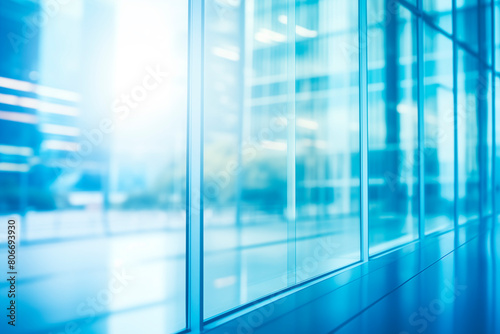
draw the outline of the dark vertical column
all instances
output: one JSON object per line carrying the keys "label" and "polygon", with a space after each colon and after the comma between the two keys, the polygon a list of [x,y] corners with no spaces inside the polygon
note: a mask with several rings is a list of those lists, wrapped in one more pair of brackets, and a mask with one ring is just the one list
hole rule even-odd
{"label": "dark vertical column", "polygon": [[361,244],[361,261],[369,261],[369,240],[368,235],[369,231],[368,199],[368,113],[368,82],[367,59],[367,42],[368,37],[367,16],[367,0],[359,0],[358,4],[359,17],[358,15],[359,35],[359,95],[360,141],[360,167],[361,171],[360,176],[361,192],[361,230],[360,242]]}
{"label": "dark vertical column", "polygon": [[[393,191],[388,192],[384,195],[388,198],[383,202],[389,205],[386,210],[399,212],[407,207],[401,205],[402,201],[398,199],[402,189],[398,188],[402,186],[398,181],[399,173],[399,164],[400,126],[400,117],[397,108],[399,101],[399,66],[398,62],[399,58],[399,42],[398,19],[397,15],[393,15],[389,20],[386,20],[385,29],[385,99],[386,146],[385,159],[381,162],[385,164],[384,169],[396,178],[396,186]],[[386,12],[393,12],[394,0],[386,0],[385,5]],[[397,207],[394,206],[397,202]]]}
{"label": "dark vertical column", "polygon": [[[487,132],[488,128],[487,124],[488,118],[487,92],[488,88],[487,81],[487,70],[483,62],[479,60],[478,79],[476,91],[477,101],[477,107],[479,127],[479,167],[480,197],[480,210],[481,226],[484,226],[483,218],[485,213],[486,202],[488,197],[486,193],[487,189],[486,183],[487,171],[486,165],[487,163]],[[486,54],[487,45],[486,42],[486,16],[482,4],[483,0],[478,0],[478,50],[480,60],[483,59]]]}
{"label": "dark vertical column", "polygon": [[[425,238],[425,172],[425,143],[424,120],[424,39],[424,25],[422,16],[421,15],[417,17],[417,63],[418,85],[418,146],[418,168],[419,190],[418,192],[419,196],[419,239],[422,240]],[[418,6],[421,11],[423,7],[423,0],[418,0]]]}

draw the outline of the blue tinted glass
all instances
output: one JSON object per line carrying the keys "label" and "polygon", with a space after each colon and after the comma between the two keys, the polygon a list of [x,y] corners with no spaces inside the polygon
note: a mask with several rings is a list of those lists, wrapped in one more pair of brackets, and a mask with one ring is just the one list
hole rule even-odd
{"label": "blue tinted glass", "polygon": [[428,19],[436,25],[443,29],[449,33],[452,33],[452,0],[423,0],[422,4],[424,12]]}
{"label": "blue tinted glass", "polygon": [[[357,3],[349,0],[331,1],[324,0],[297,5],[296,14],[296,105],[296,207],[297,215],[296,238],[296,278],[298,282],[306,279],[350,264],[360,260],[360,210],[359,105],[358,52],[351,52],[357,44],[358,38]],[[331,20],[334,15],[337,19]]]}
{"label": "blue tinted glass", "polygon": [[[465,43],[469,47],[475,51],[479,50],[478,49],[478,0],[456,0],[457,39]],[[483,16],[483,20],[481,24],[485,23]]]}
{"label": "blue tinted glass", "polygon": [[425,233],[431,233],[435,231],[452,228],[454,218],[454,127],[453,75],[453,49],[451,40],[447,38],[428,26],[424,24],[424,126],[425,132],[424,139],[425,143],[424,152],[425,190]]}
{"label": "blue tinted glass", "polygon": [[205,106],[204,151],[204,220],[205,228],[204,263],[205,317],[208,318],[286,287],[288,283],[288,226],[287,214],[289,189],[287,181],[288,144],[287,140],[288,124],[294,120],[288,116],[288,80],[294,80],[287,74],[287,5],[282,1],[256,2],[254,7],[243,7],[235,1],[223,4],[215,0],[206,2]]}
{"label": "blue tinted glass", "polygon": [[[260,2],[242,9],[239,5],[221,7],[216,0],[207,5],[206,76],[205,127],[205,189],[205,316],[210,317],[304,280],[341,267],[359,260],[359,209],[360,205],[359,178],[359,154],[358,63],[357,52],[350,52],[357,47],[357,4],[347,0],[338,2],[324,1],[296,4],[295,29],[290,29],[286,3],[282,1]],[[293,37],[295,41],[295,53],[291,54],[286,42]],[[338,21],[329,19],[341,12]],[[221,32],[220,26],[229,27]]]}
{"label": "blue tinted glass", "polygon": [[458,189],[459,223],[463,224],[469,220],[478,218],[479,214],[479,194],[480,190],[479,183],[479,117],[478,94],[477,89],[479,81],[478,66],[478,60],[459,48],[458,56],[457,91],[458,91],[457,102],[457,107],[458,159]]}
{"label": "blue tinted glass", "polygon": [[[400,6],[391,10],[391,16],[383,16],[380,21],[371,21],[369,27],[368,52],[368,84],[369,167],[369,235],[370,253],[376,253],[418,238],[418,159],[418,138],[417,73],[416,18],[407,10]],[[383,0],[368,2],[369,14],[383,11],[389,2]]]}
{"label": "blue tinted glass", "polygon": [[[0,35],[9,37],[0,39],[0,159],[1,215],[21,214],[21,236],[22,271],[18,283],[23,289],[16,301],[23,318],[16,329],[24,333],[59,333],[70,327],[74,333],[176,332],[185,328],[185,196],[187,89],[187,2],[139,1],[20,1],[0,0]],[[2,291],[0,304],[6,305],[5,295]]]}
{"label": "blue tinted glass", "polygon": [[495,165],[495,179],[496,183],[494,192],[495,190],[496,208],[500,207],[500,177],[498,177],[500,174],[500,118],[497,111],[500,110],[500,77],[496,75],[495,82],[495,109],[496,113],[495,122],[496,145],[495,160],[496,158]]}

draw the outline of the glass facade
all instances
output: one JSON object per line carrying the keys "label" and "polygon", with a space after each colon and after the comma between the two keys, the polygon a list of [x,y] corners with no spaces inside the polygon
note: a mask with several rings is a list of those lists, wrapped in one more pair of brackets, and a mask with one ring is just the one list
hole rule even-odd
{"label": "glass facade", "polygon": [[[0,217],[19,217],[22,227],[20,251],[25,262],[20,311],[32,319],[22,323],[22,332],[62,332],[69,325],[88,333],[174,333],[203,326],[246,307],[366,261],[398,247],[496,215],[500,207],[500,105],[500,1],[482,0],[191,0],[187,1],[133,0],[0,0],[0,147]],[[5,300],[6,283],[0,283],[0,301]],[[0,231],[0,251],[6,248],[4,232]],[[48,306],[47,299],[58,299]]]}
{"label": "glass facade", "polygon": [[[421,1],[423,13],[432,24],[442,29],[447,33],[452,33],[453,27],[452,28],[453,14],[452,12],[453,8],[453,1],[456,1],[458,6],[460,2],[469,1],[467,0],[416,0]],[[456,18],[458,21],[458,14]]]}
{"label": "glass facade", "polygon": [[457,107],[458,167],[458,201],[459,223],[461,224],[473,219],[479,219],[479,197],[480,193],[479,174],[479,159],[480,155],[479,130],[480,115],[479,115],[477,86],[479,77],[478,68],[478,60],[460,49],[458,51],[458,78],[457,97],[458,103]]}
{"label": "glass facade", "polygon": [[[369,179],[369,237],[370,253],[374,254],[418,238],[419,200],[418,173],[418,97],[417,54],[417,21],[410,11],[399,5],[391,8],[391,4],[384,0],[368,2],[368,30],[369,34],[368,45],[368,121],[369,151],[368,158],[370,162],[368,167]],[[390,10],[390,15],[376,15]]]}
{"label": "glass facade", "polygon": [[454,188],[455,177],[454,168],[455,154],[454,127],[454,109],[453,52],[453,42],[433,28],[424,23],[423,32],[423,91],[424,99],[423,103],[424,135],[423,152],[425,204],[425,233],[427,234],[437,231],[452,228],[454,220],[454,203],[455,199]]}
{"label": "glass facade", "polygon": [[[359,261],[360,257],[360,171],[359,112],[359,59],[352,54],[346,53],[345,46],[358,40],[358,7],[356,2],[345,0],[333,1],[321,0],[313,2],[297,2],[295,24],[295,138],[289,138],[289,142],[295,141],[295,237],[295,282],[299,282]],[[322,250],[326,255],[320,258],[316,255]],[[335,16],[340,19],[331,20]]]}

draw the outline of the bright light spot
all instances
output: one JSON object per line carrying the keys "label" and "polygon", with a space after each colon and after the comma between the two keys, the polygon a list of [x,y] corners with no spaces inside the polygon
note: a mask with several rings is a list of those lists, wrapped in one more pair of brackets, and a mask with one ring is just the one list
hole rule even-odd
{"label": "bright light spot", "polygon": [[255,38],[256,40],[267,44],[271,44],[274,42],[285,42],[287,38],[286,37],[285,35],[276,32],[268,29],[262,28],[255,34]]}
{"label": "bright light spot", "polygon": [[319,140],[303,139],[304,140],[300,140],[300,145],[306,147],[313,147],[319,149],[325,149],[328,147],[327,142],[323,140]]}
{"label": "bright light spot", "polygon": [[75,136],[75,137],[80,135],[80,131],[78,128],[74,127],[66,126],[51,124],[43,124],[41,127],[41,132],[51,134],[69,136]]}
{"label": "bright light spot", "polygon": [[262,141],[261,146],[264,148],[272,150],[282,151],[286,151],[287,147],[287,143],[285,142],[280,142],[265,140],[266,141]]}
{"label": "bright light spot", "polygon": [[32,98],[22,97],[18,97],[14,95],[4,94],[0,94],[0,103],[12,105],[19,106],[26,108],[33,109],[45,112],[58,114],[70,116],[77,116],[78,112],[77,108],[48,102],[42,101]]}
{"label": "bright light spot", "polygon": [[308,38],[312,38],[317,37],[318,34],[317,31],[311,30],[297,25],[296,28],[296,34],[300,36]]}
{"label": "bright light spot", "polygon": [[37,117],[34,115],[26,113],[0,111],[0,119],[3,120],[11,121],[15,122],[31,124],[37,124]]}
{"label": "bright light spot", "polygon": [[16,95],[0,94],[0,103],[11,105],[19,105],[19,97],[15,96]]}
{"label": "bright light spot", "polygon": [[33,149],[32,149],[28,147],[14,146],[4,145],[0,145],[0,152],[1,154],[10,155],[15,155],[24,156],[28,157],[33,155]]}
{"label": "bright light spot", "polygon": [[304,119],[297,119],[296,124],[299,128],[300,127],[312,130],[316,130],[320,127],[319,126],[318,122],[310,120]]}
{"label": "bright light spot", "polygon": [[[317,37],[318,34],[317,31],[311,30],[301,26],[297,25],[296,26],[296,34],[300,36],[308,38],[312,38]],[[287,23],[287,16],[285,15],[281,15],[278,17],[278,21],[281,23],[286,25]]]}
{"label": "bright light spot", "polygon": [[214,280],[214,286],[219,289],[222,288],[233,285],[236,283],[236,276],[232,275],[234,276],[230,276],[219,278]]}
{"label": "bright light spot", "polygon": [[212,47],[212,53],[217,56],[223,58],[233,61],[238,61],[240,58],[239,53],[236,51],[234,51],[218,47],[214,47],[213,49]]}
{"label": "bright light spot", "polygon": [[80,95],[74,92],[69,91],[50,87],[44,86],[36,86],[35,91],[37,94],[42,95],[47,97],[51,97],[64,100],[76,102],[80,101]]}
{"label": "bright light spot", "polygon": [[409,105],[405,104],[398,104],[397,107],[397,112],[403,114],[411,113],[415,111],[416,112],[415,108]]}
{"label": "bright light spot", "polygon": [[43,96],[55,98],[63,100],[71,101],[76,102],[80,100],[80,95],[74,92],[70,91],[43,86],[36,85],[29,82],[25,81],[2,77],[0,77],[0,87],[15,90],[27,92],[32,92]]}
{"label": "bright light spot", "polygon": [[6,88],[9,89],[30,92],[34,90],[34,85],[28,82],[24,81],[18,80],[2,77],[0,77],[0,87]]}
{"label": "bright light spot", "polygon": [[73,192],[69,194],[68,199],[68,200],[72,205],[77,206],[82,206],[92,204],[102,204],[102,203],[104,199],[103,194],[99,192],[95,192],[83,191],[81,192]]}
{"label": "bright light spot", "polygon": [[6,163],[0,163],[0,171],[15,172],[25,172],[29,171],[29,165],[27,164]]}
{"label": "bright light spot", "polygon": [[43,150],[51,150],[70,151],[78,151],[79,149],[79,144],[73,142],[54,140],[47,140],[42,143]]}

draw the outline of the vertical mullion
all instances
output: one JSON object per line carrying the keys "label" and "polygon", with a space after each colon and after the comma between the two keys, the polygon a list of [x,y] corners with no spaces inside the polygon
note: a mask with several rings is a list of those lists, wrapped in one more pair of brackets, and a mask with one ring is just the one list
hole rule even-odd
{"label": "vertical mullion", "polygon": [[360,158],[361,196],[361,261],[368,261],[369,257],[369,243],[368,200],[368,91],[367,46],[367,0],[359,0],[358,6],[359,18],[359,37],[359,96],[360,142],[361,160]]}
{"label": "vertical mullion", "polygon": [[[419,233],[419,239],[422,240],[425,238],[425,153],[424,111],[424,38],[423,33],[424,35],[423,17],[421,15],[417,17],[417,68],[418,82],[418,157],[419,201],[419,223],[418,227]],[[423,13],[422,6],[422,0],[418,2],[421,14]]]}
{"label": "vertical mullion", "polygon": [[296,284],[296,168],[295,141],[296,133],[295,102],[295,25],[295,0],[289,0],[287,4],[287,86],[288,94],[287,103],[287,274],[287,285],[290,286]]}
{"label": "vertical mullion", "polygon": [[187,297],[187,328],[195,333],[203,331],[203,198],[202,194],[203,178],[203,76],[204,42],[203,38],[204,24],[204,0],[189,0],[189,50],[188,85],[188,122],[187,175],[187,211],[186,215],[187,223],[187,269],[186,281]]}
{"label": "vertical mullion", "polygon": [[495,4],[492,0],[490,4],[491,8],[491,42],[492,64],[492,73],[491,77],[492,83],[492,90],[491,92],[492,96],[491,100],[492,106],[492,203],[492,211],[493,217],[492,222],[495,227],[497,219],[497,215],[496,186],[496,143],[496,104],[496,70],[495,47],[496,49],[495,40],[496,35],[495,30]]}
{"label": "vertical mullion", "polygon": [[458,83],[458,46],[456,42],[457,36],[457,21],[456,14],[457,16],[456,0],[454,0],[452,6],[452,21],[453,65],[453,93],[454,127],[454,198],[454,229],[456,238],[458,237],[459,217],[459,177],[458,154]]}
{"label": "vertical mullion", "polygon": [[479,120],[478,135],[479,136],[478,141],[479,150],[478,154],[479,172],[479,216],[480,226],[484,226],[485,206],[486,203],[485,198],[486,194],[485,183],[487,171],[485,163],[487,161],[485,145],[486,145],[487,121],[487,110],[485,113],[484,102],[481,96],[480,87],[480,81],[484,72],[483,57],[484,46],[482,42],[482,36],[484,32],[484,27],[485,23],[482,15],[481,0],[476,0],[477,12],[477,25],[478,57],[477,61],[478,63],[478,81],[476,84],[476,90],[475,94],[476,98],[476,112]]}

